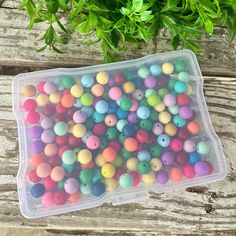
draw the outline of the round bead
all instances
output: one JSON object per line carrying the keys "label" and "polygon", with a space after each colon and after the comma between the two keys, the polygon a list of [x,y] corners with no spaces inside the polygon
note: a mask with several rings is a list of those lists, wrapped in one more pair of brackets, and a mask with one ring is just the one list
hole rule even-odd
{"label": "round bead", "polygon": [[40,164],[44,162],[43,157],[41,155],[37,154],[35,156],[34,154],[30,160],[30,162],[33,168],[35,168]]}
{"label": "round bead", "polygon": [[155,175],[153,171],[151,171],[147,174],[142,175],[142,179],[144,184],[150,185],[155,183]]}
{"label": "round bead", "polygon": [[164,74],[168,75],[173,73],[174,69],[174,68],[173,64],[169,63],[164,63],[162,66],[162,70],[163,74]]}
{"label": "round bead", "polygon": [[70,194],[69,195],[67,198],[68,202],[72,203],[76,202],[80,199],[81,195],[81,194],[78,190],[77,192]]}
{"label": "round bead", "polygon": [[22,85],[21,91],[24,96],[29,97],[33,97],[36,93],[36,88],[32,85],[24,85],[23,87]]}
{"label": "round bead", "polygon": [[174,88],[175,92],[179,94],[184,93],[187,91],[187,87],[188,88],[186,83],[181,81],[179,81],[175,83]]}
{"label": "round bead", "polygon": [[104,93],[104,87],[100,84],[94,84],[91,89],[91,93],[96,97],[101,97]]}
{"label": "round bead", "polygon": [[57,182],[63,179],[65,175],[65,172],[63,167],[59,166],[55,166],[51,171],[50,175],[51,179],[52,179]]}
{"label": "round bead", "polygon": [[163,103],[168,107],[173,106],[176,104],[176,97],[172,94],[166,94],[163,99]]}
{"label": "round bead", "polygon": [[146,67],[141,67],[138,71],[138,76],[144,79],[145,78],[150,75],[150,72],[148,68]]}
{"label": "round bead", "polygon": [[42,134],[41,135],[41,140],[45,143],[52,143],[54,141],[55,137],[54,133],[50,130],[44,130]]}
{"label": "round bead", "polygon": [[161,159],[163,164],[168,166],[169,165],[173,164],[174,162],[174,156],[172,152],[167,152],[169,151],[165,152],[161,155]]}
{"label": "round bead", "polygon": [[51,171],[51,168],[49,164],[45,163],[42,163],[38,165],[36,169],[36,172],[37,176],[41,178],[45,178],[49,176]]}
{"label": "round bead", "polygon": [[73,178],[70,178],[66,180],[64,184],[65,193],[66,191],[68,194],[72,194],[78,191],[79,189],[79,183],[77,179]]}
{"label": "round bead", "polygon": [[119,183],[122,188],[128,188],[133,186],[134,180],[133,176],[132,175],[128,173],[125,173],[121,175],[119,179]]}
{"label": "round bead", "polygon": [[86,144],[87,148],[91,149],[92,150],[97,149],[99,147],[100,143],[100,141],[98,137],[94,135],[90,135],[87,139]]}
{"label": "round bead", "polygon": [[42,206],[49,208],[50,207],[53,205],[53,199],[54,193],[52,192],[46,192],[46,194],[45,192],[41,198],[41,202]]}
{"label": "round bead", "polygon": [[177,96],[177,104],[180,106],[184,106],[192,104],[191,103],[191,99],[190,98],[187,94],[183,93],[178,95]]}
{"label": "round bead", "polygon": [[57,86],[54,82],[50,81],[47,81],[44,85],[43,90],[44,88],[44,92],[48,94],[52,94],[56,92],[57,90]]}
{"label": "round bead", "polygon": [[177,115],[179,112],[179,107],[176,105],[168,107],[168,111],[173,115]]}
{"label": "round bead", "polygon": [[184,82],[187,83],[189,82],[189,77],[190,79],[189,73],[183,71],[179,73],[177,77],[179,80]]}
{"label": "round bead", "polygon": [[99,72],[98,74],[97,72],[96,78],[97,82],[102,85],[104,85],[108,83],[109,77],[108,73],[106,72]]}
{"label": "round bead", "polygon": [[156,64],[154,64],[150,66],[150,71],[153,76],[159,76],[162,72],[160,65]]}
{"label": "round bead", "polygon": [[30,111],[27,115],[26,119],[28,123],[33,124],[35,124],[39,122],[40,118],[40,116],[38,112],[34,111]]}
{"label": "round bead", "polygon": [[54,203],[57,205],[61,205],[65,204],[66,200],[66,196],[67,196],[64,190],[60,190],[56,192],[54,192],[53,199]]}
{"label": "round bead", "polygon": [[49,176],[45,178],[43,183],[45,188],[45,189],[50,190],[54,190],[56,188],[57,184],[54,180],[52,180],[50,176]]}
{"label": "round bead", "polygon": [[143,90],[139,89],[137,89],[133,92],[132,96],[133,98],[139,101],[143,99],[144,98],[144,94]]}
{"label": "round bead", "polygon": [[191,121],[187,123],[186,127],[187,129],[190,133],[195,135],[199,133],[200,129],[200,128],[199,124],[195,121]]}
{"label": "round bead", "polygon": [[70,90],[71,95],[75,97],[75,98],[79,98],[83,93],[84,91],[83,87],[79,84],[76,84],[72,86]]}
{"label": "round bead", "polygon": [[159,158],[155,158],[157,157],[153,158],[150,160],[151,169],[156,172],[160,170],[162,167],[162,163]]}
{"label": "round bead", "polygon": [[36,97],[36,101],[38,105],[38,106],[42,107],[46,105],[47,103],[48,105],[49,99],[48,95],[44,94],[40,94]]}
{"label": "round bead", "polygon": [[149,117],[150,113],[150,109],[148,107],[144,106],[140,106],[137,110],[137,116],[141,119],[145,119]]}
{"label": "round bead", "polygon": [[127,137],[135,136],[136,131],[136,127],[135,126],[130,124],[126,124],[123,128],[122,131],[123,134]]}
{"label": "round bead", "polygon": [[35,100],[33,99],[28,99],[24,102],[23,106],[26,111],[32,111],[36,109],[37,108],[37,104]]}
{"label": "round bead", "polygon": [[175,125],[171,123],[167,124],[166,124],[164,128],[165,133],[169,136],[171,136],[171,137],[176,135],[177,131],[177,129]]}
{"label": "round bead", "polygon": [[93,96],[92,95],[88,93],[84,93],[80,98],[80,101],[83,106],[91,106],[93,103]]}
{"label": "round bead", "polygon": [[50,144],[46,144],[44,150],[44,154],[48,157],[52,157],[56,155],[58,151],[58,147],[57,145],[53,143],[48,143]]}
{"label": "round bead", "polygon": [[98,181],[92,185],[92,192],[94,196],[98,197],[102,195],[105,191],[105,187],[103,183],[99,181]]}
{"label": "round bead", "polygon": [[183,169],[183,174],[186,178],[191,179],[195,176],[195,174],[194,167],[192,165],[188,164],[184,166]]}
{"label": "round bead", "polygon": [[150,161],[151,156],[149,152],[146,150],[142,150],[137,153],[137,157],[139,161]]}
{"label": "round bead", "polygon": [[138,143],[136,139],[132,137],[129,137],[125,139],[124,143],[124,147],[127,151],[132,152],[136,151],[138,147]]}
{"label": "round bead", "polygon": [[112,162],[116,159],[117,155],[117,153],[115,149],[110,147],[108,147],[104,149],[102,153],[103,157],[103,159],[107,162]]}
{"label": "round bead", "polygon": [[87,169],[82,169],[79,173],[79,179],[83,184],[87,184],[92,183],[93,175],[93,170]]}
{"label": "round bead", "polygon": [[116,171],[114,166],[115,165],[108,163],[104,165],[103,166],[101,170],[102,175],[106,178],[111,178],[115,175],[115,171]]}
{"label": "round bead", "polygon": [[62,80],[62,84],[64,87],[65,88],[69,89],[75,84],[75,80],[70,76],[63,76]]}
{"label": "round bead", "polygon": [[87,117],[86,113],[82,110],[76,110],[78,111],[74,112],[73,117],[73,121],[76,123],[81,123],[85,122]]}
{"label": "round bead", "polygon": [[138,172],[141,174],[146,174],[150,172],[151,168],[149,163],[145,161],[141,162],[139,162],[138,165]]}
{"label": "round bead", "polygon": [[208,154],[210,149],[209,145],[205,142],[201,141],[197,143],[197,145],[196,149],[199,154],[204,155]]}
{"label": "round bead", "polygon": [[163,170],[159,170],[161,171],[158,171],[156,175],[156,179],[157,183],[162,184],[162,185],[167,183],[169,179],[169,176],[167,172]]}
{"label": "round bead", "polygon": [[159,135],[162,134],[164,129],[162,124],[158,122],[157,122],[153,124],[152,131],[155,135]]}
{"label": "round bead", "polygon": [[91,151],[90,151],[87,149],[82,149],[82,150],[78,152],[77,158],[79,162],[79,163],[84,164],[88,164],[92,159],[92,155]]}
{"label": "round bead", "polygon": [[30,128],[28,132],[28,136],[32,139],[38,139],[40,138],[43,131],[43,128],[39,126],[34,126]]}
{"label": "round bead", "polygon": [[184,119],[190,119],[192,117],[193,113],[192,109],[190,107],[186,106],[182,106],[181,108],[180,106],[179,112],[179,116]]}
{"label": "round bead", "polygon": [[35,198],[40,198],[42,195],[43,197],[43,195],[45,191],[45,189],[43,185],[44,184],[38,183],[34,185],[33,186],[31,189],[31,195]]}
{"label": "round bead", "polygon": [[159,118],[158,116],[159,121],[163,124],[166,124],[170,122],[171,118],[171,117],[170,113],[169,113],[165,111],[159,113]]}
{"label": "round bead", "polygon": [[185,62],[181,60],[177,60],[175,63],[175,68],[176,72],[179,72],[184,71],[186,67],[186,63]]}
{"label": "round bead", "polygon": [[120,88],[118,87],[114,87],[109,90],[109,95],[110,99],[117,101],[117,100],[121,98],[122,94],[122,92]]}
{"label": "round bead", "polygon": [[54,131],[56,135],[61,136],[65,135],[68,131],[68,125],[64,122],[59,122],[55,124],[54,127]]}
{"label": "round bead", "polygon": [[33,153],[37,153],[38,154],[42,152],[43,152],[45,146],[43,142],[41,140],[37,140],[33,142],[32,141],[31,148],[31,152]]}
{"label": "round bead", "polygon": [[119,105],[121,109],[125,111],[129,111],[132,106],[132,100],[129,98],[124,96],[124,98],[123,96],[120,100],[120,104]]}
{"label": "round bead", "polygon": [[196,147],[195,142],[191,140],[186,140],[185,142],[184,140],[184,144],[183,148],[185,152],[190,153],[194,151],[195,151]]}
{"label": "round bead", "polygon": [[129,158],[126,162],[126,166],[128,170],[133,171],[137,170],[138,162],[137,158],[133,157],[131,158]]}
{"label": "round bead", "polygon": [[148,96],[147,97],[147,102],[150,106],[154,107],[158,105],[161,101],[161,100],[157,93],[153,92]]}
{"label": "round bead", "polygon": [[168,147],[170,143],[170,139],[169,136],[166,135],[166,134],[162,134],[158,136],[157,140],[158,144],[162,147]]}
{"label": "round bead", "polygon": [[180,152],[183,148],[183,142],[179,139],[175,138],[171,140],[171,142],[170,147],[173,152]]}
{"label": "round bead", "polygon": [[186,120],[182,118],[178,115],[176,115],[175,117],[174,115],[173,122],[176,126],[180,128],[185,126],[186,124]]}
{"label": "round bead", "polygon": [[80,124],[75,124],[77,125],[73,126],[72,132],[75,137],[79,138],[83,137],[86,133],[86,129],[84,125]]}
{"label": "round bead", "polygon": [[127,94],[130,94],[134,92],[135,88],[135,86],[133,82],[129,81],[128,81],[124,83],[122,87],[123,87],[123,91]]}
{"label": "round bead", "polygon": [[169,172],[169,175],[171,179],[177,182],[181,180],[182,178],[182,174],[183,176],[181,169],[180,169],[176,167],[172,167]]}
{"label": "round bead", "polygon": [[144,83],[147,88],[155,88],[155,87],[157,83],[157,81],[156,77],[152,76],[149,76],[145,78]]}
{"label": "round bead", "polygon": [[80,80],[81,83],[84,87],[88,88],[92,86],[94,82],[94,79],[92,75],[83,75]]}
{"label": "round bead", "polygon": [[114,178],[110,178],[108,179],[104,179],[104,182],[106,191],[110,192],[114,190],[117,186],[117,182]]}
{"label": "round bead", "polygon": [[68,150],[64,152],[62,156],[62,160],[64,164],[69,165],[73,164],[74,163],[76,159],[76,155],[75,155],[74,151],[70,150]]}
{"label": "round bead", "polygon": [[100,101],[98,101],[95,106],[96,111],[99,113],[103,114],[107,112],[108,108],[108,103],[102,100]]}

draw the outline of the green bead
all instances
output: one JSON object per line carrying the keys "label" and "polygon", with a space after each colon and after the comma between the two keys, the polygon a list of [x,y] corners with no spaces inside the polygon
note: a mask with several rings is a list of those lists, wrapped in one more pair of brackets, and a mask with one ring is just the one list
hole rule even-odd
{"label": "green bead", "polygon": [[185,70],[186,66],[186,63],[184,61],[180,60],[178,60],[177,62],[176,60],[174,67],[175,67],[175,71],[177,72],[181,72]]}
{"label": "green bead", "polygon": [[128,188],[133,186],[134,180],[133,176],[132,175],[128,173],[125,173],[121,175],[119,179],[119,183],[122,188]]}
{"label": "green bead", "polygon": [[82,149],[80,147],[77,147],[73,149],[73,151],[77,156],[78,152]]}
{"label": "green bead", "polygon": [[171,90],[173,90],[176,82],[178,82],[174,79],[169,79],[168,82],[168,88]]}
{"label": "green bead", "polygon": [[123,119],[119,120],[118,119],[116,126],[117,130],[121,132],[123,128],[128,122],[127,120]]}
{"label": "green bead", "polygon": [[87,130],[91,130],[92,129],[94,125],[94,121],[91,119],[87,119],[85,123],[85,126]]}
{"label": "green bead", "polygon": [[153,89],[147,89],[145,92],[145,96],[146,98],[152,94],[152,93],[156,93],[157,92]]}
{"label": "green bead", "polygon": [[54,131],[56,135],[60,136],[64,136],[68,131],[68,125],[64,122],[59,122],[55,124],[54,127]]}
{"label": "green bead", "polygon": [[74,169],[76,165],[75,163],[68,165],[64,163],[62,163],[62,166],[66,171],[67,172],[71,173]]}
{"label": "green bead", "polygon": [[101,172],[100,169],[95,169],[94,171],[94,175],[92,181],[94,183],[103,179],[105,177],[103,177]]}
{"label": "green bead", "polygon": [[108,140],[111,140],[116,139],[119,133],[116,128],[111,127],[107,129],[106,132],[106,136]]}
{"label": "green bead", "polygon": [[149,119],[144,119],[146,120],[141,120],[139,124],[139,126],[142,130],[143,129],[147,131],[151,131],[152,129],[152,121]]}
{"label": "green bead", "polygon": [[123,158],[120,156],[118,156],[112,163],[116,168],[119,167],[121,167],[123,163]]}
{"label": "green bead", "polygon": [[175,105],[168,107],[168,111],[173,115],[177,115],[179,112],[179,106],[178,105]]}
{"label": "green bead", "polygon": [[158,119],[158,114],[155,110],[151,110],[149,118],[152,122],[156,122]]}
{"label": "green bead", "polygon": [[157,93],[150,93],[152,94],[147,97],[147,102],[149,105],[154,107],[158,105],[161,101],[161,100]]}
{"label": "green bead", "polygon": [[121,151],[122,158],[123,156],[125,159],[129,159],[131,156],[132,158],[132,156],[131,152],[130,152],[123,148]]}
{"label": "green bead", "polygon": [[164,88],[162,88],[158,90],[158,94],[162,99],[168,92],[168,90]]}
{"label": "green bead", "polygon": [[208,154],[210,150],[210,148],[208,144],[202,141],[197,144],[197,148],[196,149],[199,154],[204,155]]}
{"label": "green bead", "polygon": [[131,72],[127,71],[123,73],[126,81],[132,81],[133,79],[133,74]]}
{"label": "green bead", "polygon": [[188,72],[183,72],[185,71],[181,72],[180,72],[177,77],[180,81],[187,83],[188,83],[188,82],[190,78],[190,76]]}
{"label": "green bead", "polygon": [[177,81],[174,87],[175,92],[179,94],[181,93],[185,93],[187,90],[187,84],[186,83],[181,81]]}
{"label": "green bead", "polygon": [[62,156],[62,162],[66,165],[70,165],[74,164],[75,160],[76,160],[76,156],[74,152],[72,150],[68,150],[64,152]]}
{"label": "green bead", "polygon": [[91,106],[93,103],[93,96],[89,93],[85,93],[81,95],[83,96],[80,97],[80,101],[82,105],[87,106]]}
{"label": "green bead", "polygon": [[138,71],[138,76],[144,79],[148,76],[150,75],[150,70],[146,67],[141,67]]}
{"label": "green bead", "polygon": [[120,101],[120,105],[119,103],[120,108],[124,110],[125,111],[129,111],[132,106],[132,102],[131,99],[127,97],[123,97]]}
{"label": "green bead", "polygon": [[96,111],[94,111],[93,114],[93,120],[95,123],[99,123],[103,121],[105,116],[104,114],[99,113]]}
{"label": "green bead", "polygon": [[62,86],[63,84],[64,88],[68,88],[68,89],[72,87],[75,83],[75,80],[70,76],[63,76],[62,81]]}
{"label": "green bead", "polygon": [[99,145],[100,150],[104,150],[102,149],[106,148],[107,144],[107,139],[104,135],[102,138],[101,136],[100,143],[100,147]]}
{"label": "green bead", "polygon": [[90,183],[84,184],[86,183],[82,183],[81,185],[80,183],[80,192],[85,195],[87,195],[91,193],[92,191],[92,184]]}
{"label": "green bead", "polygon": [[142,99],[139,103],[140,106],[149,106],[146,99]]}
{"label": "green bead", "polygon": [[92,182],[93,174],[93,170],[89,169],[82,169],[79,174],[79,178],[82,183],[87,184]]}
{"label": "green bead", "polygon": [[159,157],[160,156],[162,152],[162,148],[157,144],[153,144],[152,146],[151,144],[150,151],[152,156],[155,157]]}
{"label": "green bead", "polygon": [[122,133],[120,133],[118,137],[119,142],[122,144],[124,143],[124,142],[127,137]]}
{"label": "green bead", "polygon": [[138,168],[137,168],[139,173],[142,174],[146,174],[150,172],[151,168],[150,169],[150,164],[148,162],[144,161],[140,162],[138,162]]}
{"label": "green bead", "polygon": [[67,178],[65,178],[63,179],[57,183],[57,188],[60,189],[64,189],[64,184]]}

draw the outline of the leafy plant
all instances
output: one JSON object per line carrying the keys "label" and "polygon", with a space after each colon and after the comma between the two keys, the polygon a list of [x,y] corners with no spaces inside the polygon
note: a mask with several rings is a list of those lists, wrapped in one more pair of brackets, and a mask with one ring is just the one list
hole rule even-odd
{"label": "leafy plant", "polygon": [[200,48],[194,41],[200,38],[204,30],[210,36],[213,32],[215,26],[226,26],[231,36],[231,40],[235,39],[236,31],[236,0],[23,0],[20,9],[25,9],[29,17],[29,26],[30,30],[37,23],[47,22],[48,28],[39,40],[45,41],[45,46],[37,51],[42,51],[48,47],[58,53],[62,53],[57,44],[64,44],[63,34],[68,35],[77,32],[84,36],[96,35],[97,39],[93,42],[86,42],[86,44],[92,44],[100,42],[104,55],[104,60],[108,62],[117,59],[113,56],[121,52],[124,48],[126,40],[135,43],[142,41],[147,42],[150,38],[156,36],[160,28],[165,28],[170,32],[172,40],[172,45],[175,50],[179,45],[197,52]]}

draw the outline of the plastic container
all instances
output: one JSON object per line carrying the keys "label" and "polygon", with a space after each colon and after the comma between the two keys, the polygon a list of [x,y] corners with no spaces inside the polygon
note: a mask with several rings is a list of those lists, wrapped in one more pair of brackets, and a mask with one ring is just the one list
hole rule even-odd
{"label": "plastic container", "polygon": [[[223,179],[226,174],[226,167],[221,144],[212,126],[203,94],[203,80],[196,57],[191,51],[184,50],[147,56],[140,59],[81,68],[65,69],[60,68],[17,75],[13,82],[13,108],[18,125],[20,156],[20,164],[17,179],[20,210],[26,218],[35,218],[96,207],[106,202],[110,202],[114,205],[140,201],[149,197],[149,191],[162,193]],[[67,124],[69,120],[69,130],[60,127],[54,134],[55,124],[61,121]],[[49,129],[43,137],[39,135],[42,129],[32,131],[32,126],[40,126],[41,122],[45,129]],[[86,113],[85,119],[79,115],[72,123],[73,113],[81,109]],[[62,145],[66,145],[72,151],[63,157],[63,150]],[[96,136],[89,145],[85,139],[93,134]],[[74,179],[64,183],[59,180],[64,176],[65,182],[69,177]],[[47,116],[52,121],[43,123],[42,120]],[[82,153],[78,156],[81,149],[86,149],[89,154]],[[81,87],[88,94],[82,98]],[[109,146],[113,149],[113,153],[110,148],[107,153],[102,151]],[[73,96],[65,97],[61,101],[60,96],[73,94]],[[65,133],[72,137],[58,137]],[[74,82],[81,85],[72,89]],[[33,109],[38,114],[28,115]],[[46,85],[41,81],[52,81]],[[106,117],[106,124],[104,120],[108,113],[114,115]],[[50,96],[57,89],[57,95]],[[94,105],[100,100],[104,101],[98,105]],[[58,166],[56,170],[50,171],[54,166]],[[35,157],[35,152],[39,154],[42,157]],[[84,135],[84,128],[89,132]],[[54,143],[46,148],[47,143]],[[46,197],[44,192],[51,192]],[[93,163],[85,164],[92,159]],[[41,162],[48,163],[43,165],[39,166]],[[35,89],[25,85],[33,85]],[[35,100],[27,103],[27,99]],[[95,128],[96,121],[100,124]],[[100,84],[92,88],[93,84]],[[65,105],[56,105],[58,102]],[[110,91],[113,86],[117,88]],[[123,121],[117,122],[122,119],[129,121]],[[137,134],[142,129],[141,135]],[[83,139],[73,137],[74,135]],[[44,94],[45,90],[49,95]],[[41,139],[45,141],[36,141]]]}

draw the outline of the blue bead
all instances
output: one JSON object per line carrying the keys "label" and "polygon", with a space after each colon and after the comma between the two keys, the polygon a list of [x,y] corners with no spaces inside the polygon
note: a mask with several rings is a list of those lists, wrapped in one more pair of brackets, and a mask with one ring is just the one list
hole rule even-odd
{"label": "blue bead", "polygon": [[174,88],[175,92],[179,94],[181,93],[185,93],[187,90],[187,84],[185,82],[179,81],[175,83]]}
{"label": "blue bead", "polygon": [[129,113],[128,111],[124,111],[123,109],[119,108],[117,108],[116,113],[116,115],[118,119],[122,119],[127,118],[127,117]]}
{"label": "blue bead", "polygon": [[92,86],[94,82],[94,79],[92,75],[83,75],[81,78],[81,83],[84,87],[88,88]]}
{"label": "blue bead", "polygon": [[44,192],[45,192],[45,188],[43,184],[39,183],[35,184],[31,189],[31,195],[35,198],[41,198],[39,197],[43,196]]}
{"label": "blue bead", "polygon": [[107,112],[108,108],[108,103],[102,100],[100,101],[98,101],[95,106],[96,111],[99,113],[103,114]]}
{"label": "blue bead", "polygon": [[149,152],[146,150],[142,150],[138,152],[137,157],[139,161],[150,161],[151,156]]}
{"label": "blue bead", "polygon": [[162,71],[161,67],[159,67],[161,66],[157,64],[154,64],[150,67],[150,71],[153,76],[157,76],[161,75]]}
{"label": "blue bead", "polygon": [[162,147],[168,147],[170,143],[170,139],[168,135],[164,134],[162,134],[158,136],[157,140],[158,144]]}
{"label": "blue bead", "polygon": [[173,122],[177,127],[184,127],[186,124],[186,120],[182,118],[178,115],[176,115],[175,117],[174,115]]}
{"label": "blue bead", "polygon": [[92,185],[92,192],[94,196],[98,197],[102,195],[105,191],[105,187],[104,184],[99,181],[95,183]]}
{"label": "blue bead", "polygon": [[83,106],[80,101],[80,98],[77,98],[73,106],[77,108],[81,108]]}
{"label": "blue bead", "polygon": [[80,109],[86,113],[87,117],[90,117],[93,113],[93,108],[91,107],[86,107],[84,106]]}
{"label": "blue bead", "polygon": [[144,106],[140,106],[137,110],[137,116],[141,119],[147,119],[150,115],[150,109],[148,107]]}
{"label": "blue bead", "polygon": [[107,112],[108,114],[115,113],[118,106],[117,105],[115,101],[110,101],[108,104],[108,108]]}
{"label": "blue bead", "polygon": [[201,156],[198,152],[194,151],[195,152],[189,153],[188,158],[188,162],[193,165],[200,161],[201,161]]}
{"label": "blue bead", "polygon": [[134,82],[136,90],[138,87],[139,89],[143,89],[144,84],[144,80],[138,77],[136,78],[134,78],[132,82]]}
{"label": "blue bead", "polygon": [[130,124],[127,124],[123,127],[122,132],[126,137],[131,137],[135,136],[136,132],[136,130],[135,126],[134,126]]}

